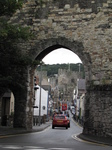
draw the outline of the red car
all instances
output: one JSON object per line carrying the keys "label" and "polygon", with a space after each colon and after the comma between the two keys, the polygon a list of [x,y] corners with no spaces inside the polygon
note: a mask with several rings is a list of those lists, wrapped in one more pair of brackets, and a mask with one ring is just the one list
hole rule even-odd
{"label": "red car", "polygon": [[62,114],[58,114],[53,117],[52,125],[52,129],[54,129],[54,127],[66,127],[67,130],[68,128],[68,120],[66,116]]}

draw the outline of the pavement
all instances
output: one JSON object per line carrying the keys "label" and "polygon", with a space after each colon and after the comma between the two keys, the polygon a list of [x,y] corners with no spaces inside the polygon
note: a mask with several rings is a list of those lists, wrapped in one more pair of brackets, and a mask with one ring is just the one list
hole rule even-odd
{"label": "pavement", "polygon": [[39,132],[44,130],[49,127],[50,127],[50,126],[52,123],[51,119],[50,121],[46,122],[46,123],[34,126],[33,127],[31,130],[27,130],[24,128],[15,128],[7,126],[0,126],[0,138],[5,136],[10,135],[21,134],[26,133]]}
{"label": "pavement", "polygon": [[85,141],[89,142],[98,143],[96,144],[101,144],[105,145],[112,146],[112,137],[100,137],[92,135],[87,135],[82,133],[78,135],[77,134],[77,138],[78,138]]}
{"label": "pavement", "polygon": [[[39,132],[44,130],[51,126],[52,122],[52,120],[49,120],[49,121],[45,123],[40,125],[34,126],[33,127],[31,130],[27,130],[22,128],[16,128],[5,126],[0,126],[0,138],[7,137],[5,136],[11,135],[22,134],[26,133]],[[112,146],[112,138],[110,137],[111,138],[107,137],[100,137],[89,135],[87,135],[82,133],[78,135],[77,134],[77,138],[81,139],[82,140],[87,142],[91,142],[101,144]]]}

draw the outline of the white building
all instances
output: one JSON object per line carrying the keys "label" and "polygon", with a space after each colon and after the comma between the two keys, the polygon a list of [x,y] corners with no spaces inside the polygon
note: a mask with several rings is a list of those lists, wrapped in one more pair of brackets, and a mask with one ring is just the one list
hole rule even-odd
{"label": "white building", "polygon": [[84,115],[84,106],[85,98],[85,94],[84,92],[80,98],[80,119],[82,119]]}
{"label": "white building", "polygon": [[38,108],[34,108],[34,116],[39,116],[39,108],[40,94],[41,96],[41,105],[40,109],[41,107],[40,116],[47,115],[48,113],[48,91],[45,91],[42,87],[41,89],[39,85],[36,85],[36,87],[40,88],[36,90],[35,91],[35,106],[38,106]]}
{"label": "white building", "polygon": [[86,83],[85,79],[77,79],[77,85],[73,92],[73,96],[75,109],[76,112],[74,117],[78,122],[79,118],[81,121],[83,119],[84,111],[84,105],[85,97],[86,87]]}

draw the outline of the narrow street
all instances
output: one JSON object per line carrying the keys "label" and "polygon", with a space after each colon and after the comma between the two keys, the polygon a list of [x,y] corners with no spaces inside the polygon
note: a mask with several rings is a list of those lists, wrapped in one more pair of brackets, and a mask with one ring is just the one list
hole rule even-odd
{"label": "narrow street", "polygon": [[84,150],[82,149],[89,150],[111,150],[112,147],[110,146],[105,146],[100,144],[96,144],[83,141],[81,141],[75,138],[75,135],[79,134],[82,130],[82,128],[75,123],[71,117],[70,128],[68,128],[68,129],[60,127],[54,129],[53,130],[51,126],[44,130],[44,131],[32,133],[17,135],[11,136],[7,136],[3,138],[0,139],[0,150],[9,150],[9,149],[13,150],[14,149],[19,150],[23,149],[21,150]]}

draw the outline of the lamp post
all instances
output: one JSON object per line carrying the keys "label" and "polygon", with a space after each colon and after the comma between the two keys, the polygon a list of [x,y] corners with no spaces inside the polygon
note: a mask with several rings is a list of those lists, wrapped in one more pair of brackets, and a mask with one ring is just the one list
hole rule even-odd
{"label": "lamp post", "polygon": [[80,72],[80,63],[79,65],[79,74]]}
{"label": "lamp post", "polygon": [[42,76],[42,64],[40,62],[40,91],[39,104],[39,127],[41,123],[41,88]]}

